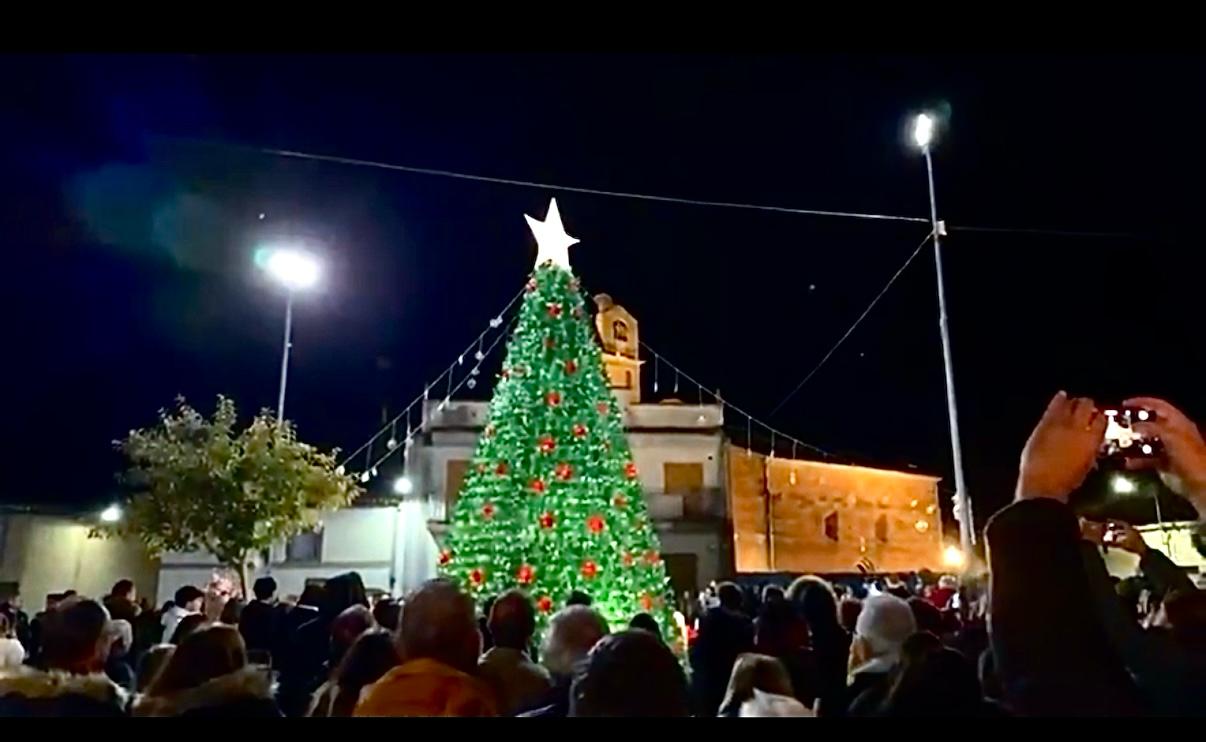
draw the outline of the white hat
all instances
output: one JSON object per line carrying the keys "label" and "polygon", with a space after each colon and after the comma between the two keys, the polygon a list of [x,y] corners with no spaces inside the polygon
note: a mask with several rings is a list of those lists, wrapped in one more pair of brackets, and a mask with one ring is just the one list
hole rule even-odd
{"label": "white hat", "polygon": [[916,623],[912,610],[906,601],[887,593],[867,597],[856,622],[855,634],[866,639],[875,654],[897,654],[905,640],[917,631]]}

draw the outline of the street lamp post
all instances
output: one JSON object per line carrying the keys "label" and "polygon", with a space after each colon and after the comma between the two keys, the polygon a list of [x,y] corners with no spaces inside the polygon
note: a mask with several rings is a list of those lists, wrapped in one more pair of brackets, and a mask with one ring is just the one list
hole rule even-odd
{"label": "street lamp post", "polygon": [[970,500],[966,487],[962,459],[954,381],[954,377],[944,282],[944,276],[940,238],[945,235],[945,224],[938,219],[937,213],[931,148],[937,122],[931,114],[921,113],[914,118],[913,135],[914,144],[922,150],[926,162],[930,211],[936,270],[939,311],[939,323],[943,354],[948,414],[955,482],[955,513],[959,526],[961,548],[964,554],[971,554],[971,548],[975,541]]}
{"label": "street lamp post", "polygon": [[313,256],[296,250],[284,248],[276,248],[269,250],[263,265],[268,274],[286,289],[286,307],[277,412],[277,425],[283,425],[290,353],[292,344],[291,340],[294,296],[297,291],[312,288],[318,281],[321,271],[319,263]]}

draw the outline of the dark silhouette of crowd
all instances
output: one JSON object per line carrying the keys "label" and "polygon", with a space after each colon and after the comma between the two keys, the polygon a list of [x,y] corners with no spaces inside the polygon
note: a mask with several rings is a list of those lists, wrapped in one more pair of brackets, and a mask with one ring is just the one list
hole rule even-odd
{"label": "dark silhouette of crowd", "polygon": [[[207,717],[358,716],[681,717],[685,716],[806,717],[1202,716],[1206,711],[1206,593],[1129,524],[1080,519],[1067,502],[1097,462],[1106,420],[1091,401],[1059,394],[1051,401],[1024,448],[1013,502],[990,518],[985,529],[987,574],[939,575],[800,576],[783,584],[716,583],[683,607],[692,638],[688,649],[669,641],[653,615],[638,613],[623,626],[609,626],[585,592],[566,595],[537,638],[538,615],[530,597],[517,589],[480,601],[446,580],[431,580],[402,599],[371,599],[359,575],[351,571],[311,585],[296,600],[279,600],[272,577],[257,579],[249,603],[230,595],[218,606],[198,587],[184,586],[158,610],[137,596],[133,582],[122,578],[100,601],[70,592],[47,596],[44,609],[30,619],[15,598],[0,606],[0,716],[174,716]],[[1197,427],[1166,401],[1143,398],[1128,402],[1157,412],[1143,427],[1163,442],[1164,456],[1125,463],[1130,468],[1155,466],[1177,491],[1206,513],[1206,443]],[[1121,549],[1138,556],[1139,580],[1114,581],[1106,571],[1102,548]]]}

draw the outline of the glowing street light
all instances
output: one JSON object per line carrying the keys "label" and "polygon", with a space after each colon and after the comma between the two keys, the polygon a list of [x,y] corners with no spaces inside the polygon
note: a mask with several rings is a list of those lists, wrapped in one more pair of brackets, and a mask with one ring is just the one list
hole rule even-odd
{"label": "glowing street light", "polygon": [[929,113],[920,113],[914,119],[912,135],[915,144],[919,149],[926,150],[928,149],[933,139],[935,131],[935,120]]}
{"label": "glowing street light", "polygon": [[939,219],[937,214],[931,146],[934,140],[937,127],[937,118],[931,113],[922,112],[913,119],[912,136],[913,142],[922,152],[926,161],[931,223],[937,278],[940,335],[942,343],[948,416],[955,484],[955,517],[959,524],[960,548],[964,554],[970,553],[975,540],[970,498],[966,488],[962,458],[954,383],[954,378],[946,302],[940,237],[946,234],[944,222]]}
{"label": "glowing street light", "polygon": [[945,566],[956,569],[961,568],[965,565],[966,559],[964,552],[958,547],[954,545],[949,545],[945,547],[942,556],[943,562]]}
{"label": "glowing street light", "polygon": [[1111,481],[1111,487],[1113,491],[1118,494],[1132,494],[1137,492],[1138,488],[1135,482],[1131,479],[1121,475],[1115,475]]}
{"label": "glowing street light", "polygon": [[412,480],[406,476],[400,476],[393,482],[393,489],[396,494],[404,496],[409,495],[413,492],[414,488]]}
{"label": "glowing street light", "polygon": [[120,506],[116,504],[111,504],[100,513],[100,520],[105,523],[115,523],[121,520],[123,512]]}
{"label": "glowing street light", "polygon": [[284,406],[286,393],[288,364],[291,346],[292,316],[293,299],[295,292],[311,289],[318,283],[322,271],[320,262],[312,255],[302,251],[290,248],[272,248],[257,255],[257,261],[272,278],[287,289],[287,297],[282,360],[277,412],[278,425],[282,425],[284,420]]}

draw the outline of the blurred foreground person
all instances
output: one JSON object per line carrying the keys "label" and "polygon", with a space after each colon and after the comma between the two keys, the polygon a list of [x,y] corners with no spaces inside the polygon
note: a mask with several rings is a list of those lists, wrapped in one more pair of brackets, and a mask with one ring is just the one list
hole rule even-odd
{"label": "blurred foreground person", "polygon": [[447,579],[430,580],[407,598],[397,639],[404,663],[388,672],[378,681],[364,690],[354,712],[354,716],[496,716],[497,709],[491,688],[474,676],[481,647],[473,600]]}
{"label": "blurred foreground person", "polygon": [[545,632],[541,648],[541,661],[550,674],[553,686],[535,709],[520,715],[531,717],[565,718],[568,714],[570,691],[573,679],[574,666],[586,657],[595,644],[609,633],[609,627],[601,615],[587,606],[577,605],[567,607],[553,615]]}
{"label": "blurred foreground person", "polygon": [[200,589],[187,584],[176,591],[172,605],[164,610],[161,619],[163,630],[162,637],[167,641],[172,641],[179,622],[187,616],[200,614],[205,600],[205,595]]}
{"label": "blurred foreground person", "polygon": [[107,632],[108,614],[96,601],[73,598],[62,602],[42,616],[41,638],[46,669],[20,668],[0,671],[0,717],[95,717],[124,715],[127,693],[102,673],[112,638]]}
{"label": "blurred foreground person", "polygon": [[884,593],[866,598],[859,616],[850,651],[846,710],[849,716],[870,716],[886,696],[897,667],[900,662],[905,641],[917,631],[913,612],[908,602],[892,594]]}
{"label": "blurred foreground person", "polygon": [[992,717],[1004,715],[1000,708],[984,700],[975,667],[957,651],[943,646],[937,637],[927,632],[920,632],[907,639],[902,648],[902,662],[886,696],[877,708],[871,709],[869,715],[906,718]]}
{"label": "blurred foreground person", "polygon": [[696,710],[700,715],[714,716],[723,698],[734,663],[741,653],[752,651],[754,644],[754,629],[752,620],[742,612],[743,594],[736,584],[725,582],[717,586],[718,605],[708,610],[700,621],[698,637],[690,649],[690,662],[692,671],[691,688]]}
{"label": "blurred foreground person", "polygon": [[790,696],[768,693],[754,688],[751,698],[742,704],[737,715],[744,718],[812,717],[816,717],[814,713],[798,700]]}
{"label": "blurred foreground person", "polygon": [[582,663],[576,668],[570,696],[570,717],[685,717],[690,715],[686,682],[681,665],[670,649],[656,637],[643,630],[628,630],[607,636],[596,644]]}
{"label": "blurred foreground person", "polygon": [[724,699],[720,705],[718,715],[724,717],[739,717],[742,705],[754,698],[755,690],[779,696],[794,697],[794,689],[786,668],[774,657],[762,654],[744,653],[738,657],[733,668]]}
{"label": "blurred foreground person", "polygon": [[819,704],[817,708],[819,716],[843,716],[849,704],[846,686],[851,640],[850,634],[839,623],[837,599],[833,587],[819,576],[801,576],[788,587],[787,597],[807,623],[810,644],[817,668],[815,688]]}
{"label": "blurred foreground person", "polygon": [[237,629],[223,624],[212,624],[193,632],[181,642],[143,694],[135,700],[130,713],[135,716],[215,718],[245,718],[278,717],[282,715],[274,699],[269,675],[261,669],[248,665],[245,646]]}

